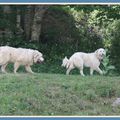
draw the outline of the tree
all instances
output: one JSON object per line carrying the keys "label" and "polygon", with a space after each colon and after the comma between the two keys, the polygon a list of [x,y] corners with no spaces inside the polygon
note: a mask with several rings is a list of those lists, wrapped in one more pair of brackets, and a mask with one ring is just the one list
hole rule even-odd
{"label": "tree", "polygon": [[41,31],[41,27],[42,19],[46,10],[47,10],[48,6],[44,5],[38,5],[36,6],[35,7],[35,12],[33,22],[31,34],[31,41],[39,41],[39,39]]}
{"label": "tree", "polygon": [[26,6],[24,20],[24,28],[25,34],[25,38],[28,42],[31,38],[31,28],[34,14],[33,10],[34,12],[34,6],[29,5],[27,6]]}

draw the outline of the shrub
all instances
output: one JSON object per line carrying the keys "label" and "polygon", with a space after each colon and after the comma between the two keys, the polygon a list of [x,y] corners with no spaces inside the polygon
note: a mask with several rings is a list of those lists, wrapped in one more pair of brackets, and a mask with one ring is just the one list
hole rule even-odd
{"label": "shrub", "polygon": [[120,73],[120,20],[115,21],[112,25],[114,27],[110,27],[112,28],[111,31],[111,56],[113,63],[115,66],[118,72],[119,71]]}
{"label": "shrub", "polygon": [[113,65],[111,65],[109,57],[109,55],[105,56],[105,57],[102,62],[103,68],[103,74],[106,75],[110,74],[115,68]]}

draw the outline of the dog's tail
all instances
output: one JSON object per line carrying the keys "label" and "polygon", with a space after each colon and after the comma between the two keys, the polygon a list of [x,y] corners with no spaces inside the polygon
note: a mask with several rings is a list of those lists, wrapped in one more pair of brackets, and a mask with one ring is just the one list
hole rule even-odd
{"label": "dog's tail", "polygon": [[65,57],[62,62],[62,65],[61,66],[68,68],[70,64],[69,61],[69,60],[65,55]]}

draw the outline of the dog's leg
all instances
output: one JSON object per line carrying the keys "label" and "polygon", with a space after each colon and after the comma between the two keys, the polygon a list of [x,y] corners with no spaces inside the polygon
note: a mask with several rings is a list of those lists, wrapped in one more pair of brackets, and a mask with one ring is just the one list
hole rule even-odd
{"label": "dog's leg", "polygon": [[14,65],[14,72],[15,74],[18,69],[20,65],[17,61]]}
{"label": "dog's leg", "polygon": [[99,74],[103,75],[103,74],[102,70],[98,67],[97,66],[96,71],[100,73]]}
{"label": "dog's leg", "polygon": [[81,77],[82,76],[85,76],[83,72],[84,64],[82,63],[84,63],[82,58],[80,58],[79,61],[78,61],[75,63],[80,72]]}
{"label": "dog's leg", "polygon": [[85,76],[83,72],[83,66],[80,66],[78,69],[80,70],[80,74],[83,76]]}
{"label": "dog's leg", "polygon": [[2,73],[7,73],[5,69],[7,65],[7,63],[3,65],[2,64],[1,69]]}
{"label": "dog's leg", "polygon": [[93,75],[93,71],[94,71],[91,67],[90,69],[90,75]]}
{"label": "dog's leg", "polygon": [[80,74],[83,76],[85,76],[83,72],[83,66],[82,66],[78,69],[80,69]]}
{"label": "dog's leg", "polygon": [[70,71],[73,69],[69,68],[68,68],[66,72],[66,75],[69,75]]}
{"label": "dog's leg", "polygon": [[29,65],[26,65],[25,67],[26,71],[30,73],[34,73]]}
{"label": "dog's leg", "polygon": [[79,65],[80,74],[83,76],[85,76],[83,72],[83,65],[81,65],[80,67]]}
{"label": "dog's leg", "polygon": [[75,68],[72,64],[67,68],[66,75],[69,75],[70,71]]}
{"label": "dog's leg", "polygon": [[70,71],[75,68],[74,67],[73,65],[69,67],[66,72],[66,75],[69,75]]}
{"label": "dog's leg", "polygon": [[83,72],[83,69],[80,69],[80,74],[83,76],[85,76]]}

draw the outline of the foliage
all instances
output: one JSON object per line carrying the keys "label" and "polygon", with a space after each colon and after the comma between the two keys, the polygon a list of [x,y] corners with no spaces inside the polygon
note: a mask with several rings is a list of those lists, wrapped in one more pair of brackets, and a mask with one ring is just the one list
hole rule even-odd
{"label": "foliage", "polygon": [[[74,9],[69,7],[70,6],[53,6],[51,7],[50,7],[48,12],[46,13],[46,17],[44,17],[44,23],[43,21],[44,26],[42,28],[42,32],[40,44],[40,50],[42,50],[46,55],[46,59],[49,64],[56,64],[56,66],[61,65],[62,59],[65,57],[63,56],[68,56],[68,59],[74,52],[81,51],[88,52],[92,52],[99,48],[99,47],[103,47],[103,39],[99,33],[99,32],[94,30],[96,29],[91,26],[89,26],[88,22],[84,20],[86,17],[85,13],[81,11],[81,13],[79,10],[79,12]],[[60,67],[57,67],[60,69],[56,72],[60,72],[61,71]],[[49,22],[46,22],[47,19],[49,19]],[[55,69],[54,71],[57,69],[55,68],[53,69]],[[46,48],[47,46],[47,50]]]}
{"label": "foliage", "polygon": [[118,5],[89,5],[89,8],[88,5],[77,5],[75,6],[70,6],[73,7],[78,11],[83,11],[88,14],[92,14],[91,13],[95,15],[96,16],[95,21],[97,20],[97,22],[96,23],[100,25],[104,25],[102,24],[106,22],[107,24],[109,21],[113,21],[120,18],[120,12],[119,14],[120,6]]}
{"label": "foliage", "polygon": [[107,56],[105,56],[102,62],[103,68],[102,68],[104,76],[105,75],[109,75],[115,68],[112,64],[111,66],[109,55]]}
{"label": "foliage", "polygon": [[[120,21],[119,23],[120,6],[118,5],[65,5],[61,5],[49,6],[49,7],[45,13],[42,21],[41,22],[42,26],[40,36],[40,38],[38,42],[31,42],[30,40],[26,39],[25,19],[27,12],[28,8],[30,9],[31,7],[31,15],[26,17],[31,17],[30,21],[33,21],[35,5],[34,7],[23,6],[19,5],[20,6],[12,5],[14,6],[10,6],[11,10],[9,14],[5,13],[4,12],[4,6],[0,6],[0,45],[8,45],[16,47],[20,47],[36,49],[40,51],[44,54],[45,60],[46,60],[44,66],[45,66],[43,71],[47,73],[47,69],[46,67],[50,66],[52,70],[51,70],[54,74],[54,72],[63,73],[63,71],[60,66],[61,62],[64,57],[64,56],[68,56],[68,58],[75,52],[79,51],[88,52],[92,52],[101,47],[106,48],[109,50],[110,57],[105,59],[111,59],[109,60],[110,64],[106,66],[103,65],[104,70],[107,75],[109,70],[108,69],[112,63],[115,67],[118,72],[120,67],[119,52],[119,31]],[[19,30],[16,25],[16,19],[18,12],[18,10],[21,17],[21,22],[20,26],[23,31],[23,32],[19,34]],[[34,66],[38,68],[35,69],[42,69],[37,67],[39,67],[40,66]],[[105,64],[109,61],[105,60]],[[33,29],[31,28],[30,33],[31,35],[31,30]],[[31,26],[32,27],[32,24],[30,24]]]}
{"label": "foliage", "polygon": [[111,55],[112,61],[118,71],[120,71],[120,58],[119,60],[120,56],[120,52],[119,54],[120,48],[120,21],[118,20],[116,21],[114,21],[112,25],[113,27],[109,30],[111,30]]}

